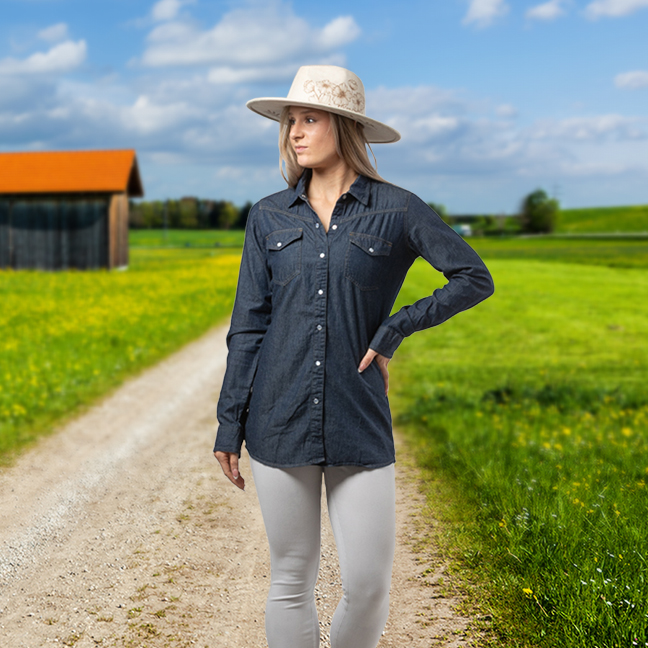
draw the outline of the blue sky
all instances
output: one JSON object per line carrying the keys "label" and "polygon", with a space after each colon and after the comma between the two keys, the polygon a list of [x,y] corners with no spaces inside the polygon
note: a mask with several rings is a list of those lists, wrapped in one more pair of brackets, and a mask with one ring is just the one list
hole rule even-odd
{"label": "blue sky", "polygon": [[513,213],[526,193],[542,186],[568,207],[648,203],[648,0],[357,0],[317,2],[188,0],[0,0],[0,151],[136,148],[148,199],[192,195],[252,202],[285,186],[278,172],[277,125],[245,109],[245,100],[259,96],[285,96],[298,66],[329,62],[350,68],[362,78],[367,92],[367,114],[395,126],[404,136],[398,144],[374,146],[381,175],[429,200],[445,204],[452,213]]}

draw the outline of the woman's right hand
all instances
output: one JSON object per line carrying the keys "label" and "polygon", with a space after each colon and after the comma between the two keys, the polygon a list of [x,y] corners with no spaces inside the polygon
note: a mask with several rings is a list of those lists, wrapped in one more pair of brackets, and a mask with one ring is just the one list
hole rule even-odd
{"label": "woman's right hand", "polygon": [[232,483],[242,490],[244,490],[245,483],[244,478],[240,475],[238,465],[239,455],[235,453],[217,451],[213,454],[220,464],[224,474]]}

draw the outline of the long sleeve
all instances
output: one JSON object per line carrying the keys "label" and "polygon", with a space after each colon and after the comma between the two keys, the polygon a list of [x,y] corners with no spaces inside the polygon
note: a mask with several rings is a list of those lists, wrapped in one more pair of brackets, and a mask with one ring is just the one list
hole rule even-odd
{"label": "long sleeve", "polygon": [[271,318],[271,297],[270,280],[266,264],[263,240],[258,231],[258,210],[255,205],[249,214],[237,288],[230,329],[227,336],[228,355],[226,372],[217,408],[217,413],[219,424],[214,451],[240,453],[245,434],[244,423],[251,388],[258,365],[259,350]]}
{"label": "long sleeve", "polygon": [[370,348],[387,357],[391,357],[404,338],[415,332],[441,324],[457,313],[468,309],[490,296],[494,290],[492,277],[477,253],[425,203],[413,194],[405,216],[405,225],[409,246],[416,255],[422,257],[445,276],[448,281],[446,285],[414,303],[403,307],[384,321],[371,341]]}

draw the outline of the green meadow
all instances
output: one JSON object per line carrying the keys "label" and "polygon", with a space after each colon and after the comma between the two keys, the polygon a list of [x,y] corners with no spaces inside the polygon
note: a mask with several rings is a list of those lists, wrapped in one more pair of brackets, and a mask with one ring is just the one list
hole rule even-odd
{"label": "green meadow", "polygon": [[573,234],[586,233],[648,233],[648,204],[638,206],[628,206],[561,210],[556,232]]}
{"label": "green meadow", "polygon": [[[476,608],[491,619],[492,645],[511,647],[613,648],[648,644],[646,545],[648,534],[648,453],[646,430],[648,415],[648,252],[644,241],[564,239],[471,239],[493,273],[497,291],[492,298],[436,328],[405,339],[391,364],[391,397],[395,419],[426,477],[430,509],[441,525],[431,525]],[[0,347],[0,456],[4,461],[73,412],[224,319],[231,310],[240,253],[240,232],[174,232],[132,231],[131,265],[126,272],[0,272],[0,320],[4,334]],[[444,283],[444,278],[420,261],[415,262],[396,305],[413,302]]]}
{"label": "green meadow", "polygon": [[[482,249],[496,284],[495,296],[437,328],[416,335],[403,342],[392,365],[392,400],[397,422],[429,480],[430,511],[443,518],[441,539],[468,581],[481,583],[472,590],[481,608],[492,617],[496,645],[599,648],[644,645],[648,642],[648,586],[646,569],[648,526],[648,440],[645,429],[648,423],[648,271],[639,269],[508,258],[486,254],[487,246]],[[399,297],[398,304],[411,303],[444,281],[421,261],[416,262]]]}
{"label": "green meadow", "polygon": [[130,268],[124,272],[74,272],[0,271],[0,327],[4,333],[0,345],[0,461],[6,461],[18,450],[51,430],[53,424],[117,385],[126,377],[155,362],[202,333],[229,314],[232,306],[240,256],[240,251],[176,250],[132,250]]}

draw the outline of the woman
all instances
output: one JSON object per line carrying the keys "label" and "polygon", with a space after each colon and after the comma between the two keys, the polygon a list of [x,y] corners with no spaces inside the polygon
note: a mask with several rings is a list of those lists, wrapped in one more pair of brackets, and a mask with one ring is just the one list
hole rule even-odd
{"label": "woman", "polygon": [[[289,188],[260,201],[250,211],[236,297],[228,339],[228,363],[218,407],[219,426],[214,452],[226,476],[241,489],[245,484],[237,463],[245,440],[270,545],[272,574],[266,610],[266,631],[270,648],[316,648],[320,640],[314,593],[320,554],[320,504],[322,477],[325,483],[329,512],[339,555],[344,595],[335,612],[331,627],[332,648],[375,648],[386,622],[395,539],[394,449],[388,400],[388,363],[402,339],[416,331],[437,325],[488,297],[494,291],[491,276],[475,252],[419,198],[382,180],[368,160],[366,144],[400,140],[396,130],[364,115],[364,88],[359,78],[348,70],[332,66],[306,66],[299,69],[287,98],[265,98],[249,101],[249,109],[280,122],[280,152]],[[449,279],[443,288],[390,316],[392,307],[410,265],[420,255]]]}

